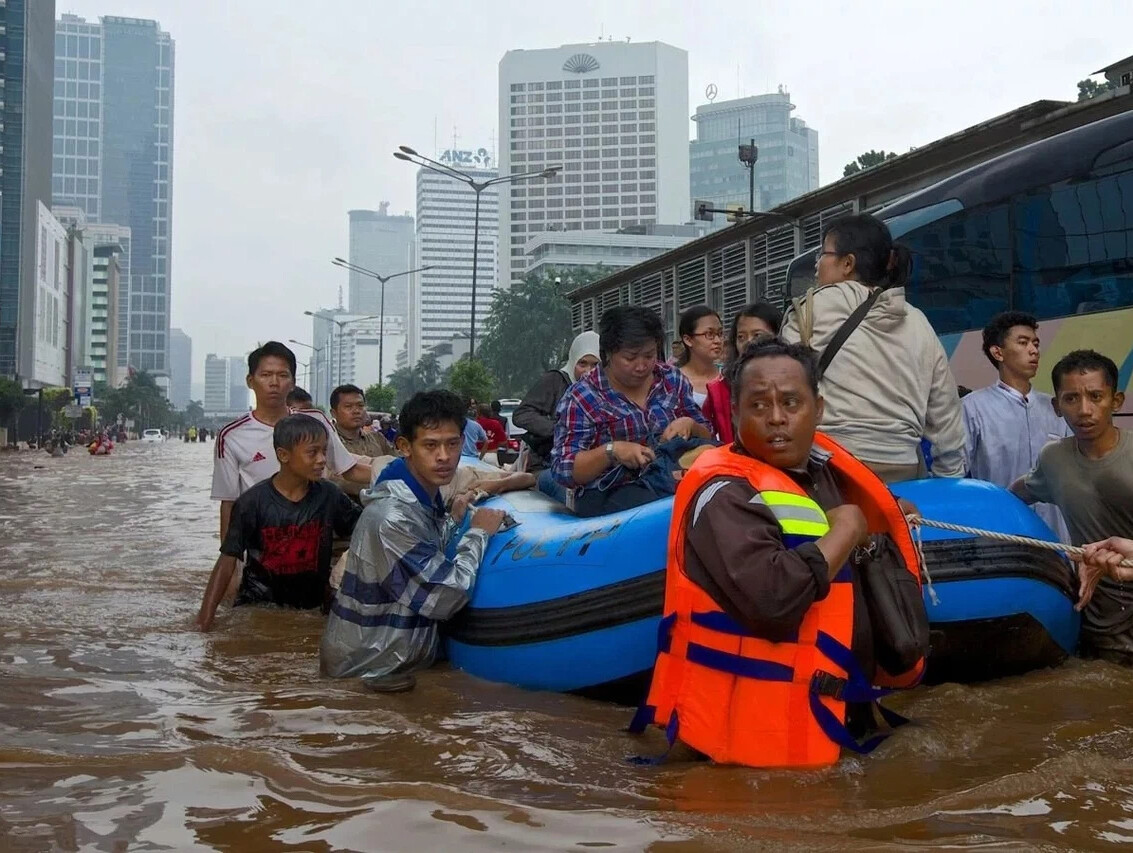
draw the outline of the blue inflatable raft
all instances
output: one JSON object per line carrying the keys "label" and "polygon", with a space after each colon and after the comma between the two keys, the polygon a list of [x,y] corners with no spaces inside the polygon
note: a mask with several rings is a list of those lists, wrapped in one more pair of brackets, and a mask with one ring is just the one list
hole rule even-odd
{"label": "blue inflatable raft", "polygon": [[[665,560],[672,499],[603,517],[579,520],[561,505],[538,492],[519,492],[495,498],[486,505],[508,510],[521,524],[492,538],[470,605],[447,626],[447,650],[453,665],[481,678],[540,690],[597,692],[622,684],[640,684],[653,665],[663,600]],[[925,590],[933,640],[927,672],[929,681],[977,681],[1055,665],[1075,650],[1079,624],[1069,564],[1055,552],[924,528],[924,550],[938,603],[933,604]],[[979,481],[934,479],[898,484],[893,492],[914,502],[926,518],[1052,540],[1047,526],[1012,494]]]}

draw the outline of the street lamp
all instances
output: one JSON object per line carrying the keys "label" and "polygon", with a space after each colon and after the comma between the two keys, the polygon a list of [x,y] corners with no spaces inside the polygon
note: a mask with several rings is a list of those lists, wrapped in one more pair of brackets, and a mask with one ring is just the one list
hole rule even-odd
{"label": "street lamp", "polygon": [[[338,327],[339,333],[337,367],[334,385],[340,384],[341,378],[342,344],[344,335],[343,330],[345,326],[355,323],[361,322],[372,319],[377,319],[379,315],[371,315],[363,317],[358,317],[345,320],[338,320],[333,317],[320,312],[308,311],[303,311],[304,315],[326,320],[332,323]],[[332,330],[332,337],[329,345],[333,347],[333,329]]]}
{"label": "street lamp", "polygon": [[313,354],[307,372],[307,382],[310,383],[311,375],[311,365],[314,365],[315,381],[315,387],[309,389],[315,399],[319,399],[318,390],[319,392],[318,384],[319,368],[323,359],[322,354],[327,346],[316,348],[311,344],[295,339],[289,339],[289,342],[306,348],[312,350]]}
{"label": "street lamp", "polygon": [[474,236],[473,249],[471,306],[469,349],[469,359],[474,358],[475,346],[478,240],[481,194],[486,188],[493,185],[537,178],[552,179],[563,169],[562,165],[551,166],[541,170],[499,176],[483,181],[477,181],[471,176],[446,164],[428,158],[409,147],[403,145],[392,155],[396,158],[465,183],[475,192]]}
{"label": "street lamp", "polygon": [[384,363],[384,308],[385,286],[387,282],[395,278],[431,269],[431,265],[383,276],[371,270],[353,264],[339,257],[334,257],[332,264],[343,268],[378,280],[381,284],[379,324],[379,386],[383,385],[384,379],[383,367]]}

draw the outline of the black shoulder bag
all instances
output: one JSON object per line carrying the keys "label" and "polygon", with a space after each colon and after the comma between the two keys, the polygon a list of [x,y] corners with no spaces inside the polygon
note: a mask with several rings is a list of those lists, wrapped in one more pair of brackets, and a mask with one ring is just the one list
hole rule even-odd
{"label": "black shoulder bag", "polygon": [[860,324],[883,292],[883,288],[878,287],[857,307],[838,329],[820,356],[818,367],[819,379],[823,376],[831,361],[847,340]]}

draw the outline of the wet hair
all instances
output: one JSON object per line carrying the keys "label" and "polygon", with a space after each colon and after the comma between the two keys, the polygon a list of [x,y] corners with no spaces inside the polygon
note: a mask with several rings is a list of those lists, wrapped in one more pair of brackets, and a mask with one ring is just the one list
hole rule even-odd
{"label": "wet hair", "polygon": [[736,344],[739,324],[742,318],[754,318],[762,320],[772,329],[772,334],[777,334],[782,322],[782,313],[777,307],[770,303],[762,300],[745,305],[734,317],[729,331],[728,346],[729,359],[735,359],[739,355]]}
{"label": "wet hair", "polygon": [[653,310],[637,305],[621,305],[606,311],[601,317],[599,323],[599,356],[603,365],[607,365],[612,354],[622,350],[641,347],[651,342],[656,344],[658,358],[662,357],[664,351],[665,331],[660,317]]}
{"label": "wet hair", "polygon": [[502,409],[502,405],[501,401],[497,399],[498,400],[492,400],[490,405],[491,411],[495,414],[500,413]]}
{"label": "wet hair", "polygon": [[332,392],[330,398],[330,409],[336,409],[342,396],[356,394],[361,395],[364,399],[365,395],[362,389],[352,384],[344,384],[335,388]]}
{"label": "wet hair", "polygon": [[305,414],[289,414],[277,422],[273,431],[273,446],[278,449],[292,450],[300,444],[316,442],[321,439],[328,440],[325,425],[315,418]]}
{"label": "wet hair", "polygon": [[467,407],[455,393],[447,390],[439,389],[416,393],[402,408],[399,416],[400,434],[411,442],[415,440],[417,427],[434,428],[448,421],[454,424],[462,435],[465,426]]}
{"label": "wet hair", "polygon": [[1106,356],[1093,350],[1076,350],[1069,353],[1056,363],[1052,371],[1052,381],[1055,397],[1058,395],[1062,378],[1071,373],[1084,373],[1090,371],[1097,370],[1103,373],[1112,392],[1118,391],[1119,371],[1114,361]]}
{"label": "wet hair", "polygon": [[[683,312],[679,319],[678,331],[682,344],[684,336],[694,336],[699,321],[705,317],[715,317],[718,321],[720,318],[719,313],[707,305],[696,305]],[[679,360],[679,366],[687,365],[691,357],[691,352],[686,344]]]}
{"label": "wet hair", "polygon": [[288,364],[292,377],[296,375],[296,358],[292,350],[282,343],[277,341],[268,341],[250,353],[247,360],[248,366],[248,375],[251,376],[255,374],[262,360],[268,357],[277,357],[283,360]]}
{"label": "wet hair", "polygon": [[310,394],[304,389],[298,386],[294,386],[288,393],[284,401],[288,407],[309,407],[313,405],[313,400]]}
{"label": "wet hair", "polygon": [[741,385],[740,380],[748,364],[758,359],[777,357],[787,357],[796,361],[803,367],[809,387],[817,398],[819,391],[819,377],[817,359],[815,351],[802,343],[789,343],[778,337],[756,340],[749,344],[739,356],[728,366],[726,377],[730,388],[733,407],[738,405]]}
{"label": "wet hair", "polygon": [[1024,326],[1033,330],[1037,330],[1038,326],[1037,318],[1032,314],[1016,311],[1007,311],[995,315],[984,328],[982,334],[982,348],[985,355],[994,367],[998,369],[999,364],[991,354],[991,347],[996,346],[1001,347],[1006,344],[1008,334],[1011,328],[1018,326]]}
{"label": "wet hair", "polygon": [[855,259],[855,270],[863,283],[884,288],[903,286],[907,281],[911,266],[911,255],[907,247],[894,242],[887,226],[880,220],[870,214],[857,214],[839,218],[829,223],[824,229],[822,235],[823,246],[828,236],[833,238],[835,251],[841,256],[852,254]]}

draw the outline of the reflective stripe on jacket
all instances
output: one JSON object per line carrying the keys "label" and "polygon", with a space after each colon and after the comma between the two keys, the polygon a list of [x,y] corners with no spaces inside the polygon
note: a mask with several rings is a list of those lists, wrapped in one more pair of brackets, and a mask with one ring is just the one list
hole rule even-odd
{"label": "reflective stripe on jacket", "polygon": [[[702,485],[719,476],[746,478],[778,520],[786,547],[817,540],[830,529],[824,512],[788,475],[770,466],[724,447],[704,453],[684,476],[677,491],[670,531],[664,617],[659,638],[659,650],[649,697],[631,730],[650,722],[664,727],[671,743],[678,738],[718,762],[763,767],[814,767],[836,763],[842,747],[865,753],[881,741],[879,737],[861,745],[846,731],[846,702],[872,702],[889,691],[867,681],[851,651],[854,611],[852,573],[848,564],[833,578],[828,596],[810,606],[793,641],[776,643],[757,637],[727,615],[711,597],[684,574],[685,529],[702,507],[695,499]],[[895,500],[877,477],[835,443],[819,433],[814,444],[831,453],[831,463],[850,501],[863,509],[871,531],[892,535],[908,569],[919,579],[919,565],[908,527]],[[880,673],[874,682],[885,687],[910,686],[920,680],[923,660],[912,671],[893,677]]]}

